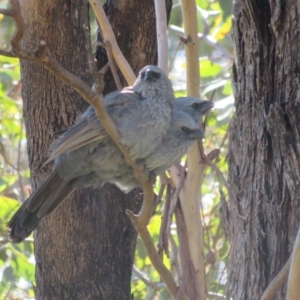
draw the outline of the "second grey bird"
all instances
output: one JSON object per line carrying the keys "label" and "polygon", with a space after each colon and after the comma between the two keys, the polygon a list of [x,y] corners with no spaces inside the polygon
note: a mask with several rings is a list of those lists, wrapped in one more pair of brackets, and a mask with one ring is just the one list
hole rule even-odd
{"label": "second grey bird", "polygon": [[[198,126],[204,114],[214,106],[212,102],[190,97],[181,97],[175,99],[175,104],[170,127],[168,133],[159,146],[154,152],[145,159],[145,164],[146,168],[157,176],[165,171],[180,160],[183,155],[186,154],[195,141],[194,137],[196,131],[198,134],[197,138],[201,138],[198,131],[192,130],[190,136],[188,133],[189,130]],[[123,162],[123,167],[118,168],[124,170],[123,174],[121,174],[112,182],[116,185],[124,192],[127,193],[133,189],[141,186],[139,181],[134,176],[130,167]]]}
{"label": "second grey bird", "polygon": [[[43,181],[39,185],[30,197],[23,204],[10,221],[8,226],[11,230],[10,235],[11,240],[15,242],[20,242],[27,237],[36,226],[41,218],[50,213],[76,188],[91,186],[100,186],[106,182],[113,182],[123,184],[125,182],[121,177],[127,173],[128,178],[133,177],[135,181],[129,181],[128,188],[131,188],[130,184],[135,186],[139,186],[138,182],[132,175],[132,169],[128,166],[119,150],[107,135],[100,141],[95,141],[85,145],[70,152],[60,155],[55,161],[52,173]],[[164,143],[157,149],[160,149],[156,155],[151,155],[145,161],[151,171],[155,173],[163,171],[180,158],[196,138],[203,137],[202,133],[198,128],[194,120],[188,115],[180,111],[175,111],[172,116],[172,124],[165,138]],[[211,108],[211,104],[206,101],[195,105],[191,103],[196,108],[188,108],[193,111],[198,108],[198,115],[202,114],[200,107],[202,106],[202,112],[206,111],[208,107]]]}

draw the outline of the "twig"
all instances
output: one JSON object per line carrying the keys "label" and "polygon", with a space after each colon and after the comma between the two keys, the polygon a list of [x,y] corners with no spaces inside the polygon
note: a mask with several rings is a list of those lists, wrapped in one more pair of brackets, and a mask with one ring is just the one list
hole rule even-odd
{"label": "twig", "polygon": [[171,198],[171,186],[169,185],[167,185],[167,192],[165,204],[164,208],[164,212],[162,218],[159,235],[158,242],[158,252],[162,258],[164,250],[166,254],[168,258],[169,257],[168,244],[167,232],[168,218],[168,213],[170,208]]}
{"label": "twig", "polygon": [[261,300],[272,300],[276,295],[276,294],[281,287],[285,284],[288,278],[289,273],[291,265],[292,258],[290,257],[283,267],[280,271],[268,286],[264,292],[261,298]]}
{"label": "twig", "polygon": [[182,43],[186,45],[189,44],[193,44],[193,40],[192,40],[191,36],[186,37],[180,36],[179,39]]}
{"label": "twig", "polygon": [[167,75],[168,73],[168,49],[167,28],[167,21],[166,8],[166,4],[164,0],[154,0],[155,5],[156,23],[157,40],[158,50],[158,65]]}
{"label": "twig", "polygon": [[133,84],[136,78],[130,66],[120,50],[116,40],[112,29],[107,18],[103,9],[102,5],[99,0],[89,0],[89,2],[93,9],[95,13],[98,22],[99,22],[103,35],[103,37],[106,42],[108,41],[111,43],[112,53],[115,61],[125,78],[129,85]]}
{"label": "twig", "polygon": [[11,57],[15,58],[16,56],[12,53],[10,52],[12,51],[7,51],[0,49],[0,55],[2,56]]}
{"label": "twig", "polygon": [[178,280],[179,284],[179,286],[181,286],[182,278],[182,274],[181,270],[179,266],[178,259],[178,249],[176,244],[172,235],[170,235],[170,240],[171,250],[172,248],[170,259],[171,267],[171,269],[173,265],[174,266]]}
{"label": "twig", "polygon": [[[139,226],[138,228],[138,232],[144,244],[147,254],[149,257],[154,267],[160,275],[167,287],[172,296],[175,298],[179,291],[179,289],[171,273],[166,267],[163,263],[158,253],[157,252],[150,234],[147,228],[148,227],[143,227]],[[134,224],[135,220],[131,220]],[[180,299],[188,299],[184,297]]]}
{"label": "twig", "polygon": [[287,293],[286,300],[297,300],[299,299],[300,291],[300,284],[299,286],[300,278],[300,228],[299,228],[295,242],[291,258],[291,265],[288,278]]}
{"label": "twig", "polygon": [[157,195],[156,202],[156,206],[158,206],[162,200],[163,194],[165,190],[166,186],[165,184],[161,184],[161,185],[158,196]]}
{"label": "twig", "polygon": [[121,83],[120,78],[118,75],[116,65],[113,57],[111,44],[110,41],[105,41],[105,47],[107,54],[108,59],[110,63],[110,66],[112,74],[118,90],[120,90],[123,88]]}
{"label": "twig", "polygon": [[4,15],[13,17],[14,15],[14,11],[13,10],[1,9],[0,10],[0,14],[3,14]]}
{"label": "twig", "polygon": [[212,162],[212,161],[219,153],[219,149],[214,149],[217,150],[215,154],[212,155],[216,156],[214,158],[210,157],[206,157],[208,158],[205,162],[214,170],[224,186],[225,186],[228,191],[229,194],[230,192],[230,188],[228,183],[223,174],[220,170],[215,163]]}
{"label": "twig", "polygon": [[168,220],[166,228],[166,236],[168,240],[171,234],[171,229],[172,219],[175,209],[179,195],[183,186],[186,174],[186,162],[185,165],[180,171],[179,180],[179,182],[173,195],[170,203],[170,207],[168,213]]}
{"label": "twig", "polygon": [[174,65],[175,59],[179,50],[181,46],[181,42],[179,41],[175,49],[174,55],[170,58],[169,72],[172,70]]}
{"label": "twig", "polygon": [[[208,111],[205,116],[203,124],[203,127],[204,131],[205,131],[207,124],[210,112],[211,111]],[[214,97],[216,92],[216,90],[215,88],[212,92],[212,93],[209,100],[211,102],[213,102]]]}
{"label": "twig", "polygon": [[[214,48],[220,52],[222,56],[230,60],[231,61],[233,61],[233,55],[228,52],[223,46],[218,43],[217,42],[212,36],[199,33],[198,32],[197,37],[198,39],[205,42],[208,45]],[[169,28],[170,30],[181,37],[184,33],[184,31],[183,29],[179,27],[174,25],[170,25]]]}
{"label": "twig", "polygon": [[220,287],[221,281],[222,279],[225,274],[226,269],[226,265],[225,265],[219,277],[218,282],[218,283],[215,290],[218,291],[219,289],[219,285]]}
{"label": "twig", "polygon": [[134,265],[133,266],[133,272],[135,276],[141,280],[148,286],[154,290],[157,291],[161,289],[167,288],[166,287],[166,285],[164,283],[160,282],[153,282],[141,271]]}
{"label": "twig", "polygon": [[229,133],[229,131],[231,124],[231,118],[227,127],[226,133],[220,145],[219,149],[222,149],[227,138]]}

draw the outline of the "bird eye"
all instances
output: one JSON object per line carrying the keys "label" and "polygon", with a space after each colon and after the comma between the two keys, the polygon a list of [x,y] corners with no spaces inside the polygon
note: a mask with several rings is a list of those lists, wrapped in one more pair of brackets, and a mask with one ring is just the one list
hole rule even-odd
{"label": "bird eye", "polygon": [[153,77],[157,79],[159,79],[161,76],[161,74],[156,72],[151,72],[153,73]]}
{"label": "bird eye", "polygon": [[181,130],[186,134],[191,134],[189,133],[193,132],[193,130],[187,127],[181,127]]}
{"label": "bird eye", "polygon": [[192,104],[192,108],[197,109],[200,107],[200,103],[196,103],[198,102]]}

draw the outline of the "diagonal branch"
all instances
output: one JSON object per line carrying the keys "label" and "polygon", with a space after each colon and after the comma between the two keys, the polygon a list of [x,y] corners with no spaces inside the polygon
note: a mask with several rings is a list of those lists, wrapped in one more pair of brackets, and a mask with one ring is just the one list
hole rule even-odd
{"label": "diagonal branch", "polygon": [[109,41],[111,45],[111,48],[114,60],[120,69],[129,85],[133,84],[136,78],[130,66],[125,58],[122,53],[117,43],[115,36],[111,27],[104,11],[102,5],[99,0],[89,0],[89,2],[92,7],[94,11],[101,28],[105,42]]}

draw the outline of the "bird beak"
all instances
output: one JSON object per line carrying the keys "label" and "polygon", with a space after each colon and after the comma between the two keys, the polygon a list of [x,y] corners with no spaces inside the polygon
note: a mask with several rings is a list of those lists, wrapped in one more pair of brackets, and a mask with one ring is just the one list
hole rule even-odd
{"label": "bird beak", "polygon": [[195,130],[189,134],[189,137],[193,139],[202,139],[204,138],[204,134],[201,130],[197,129],[198,130]]}
{"label": "bird beak", "polygon": [[201,108],[201,112],[204,114],[209,110],[214,107],[214,103],[210,101],[203,101],[203,102],[200,107]]}

